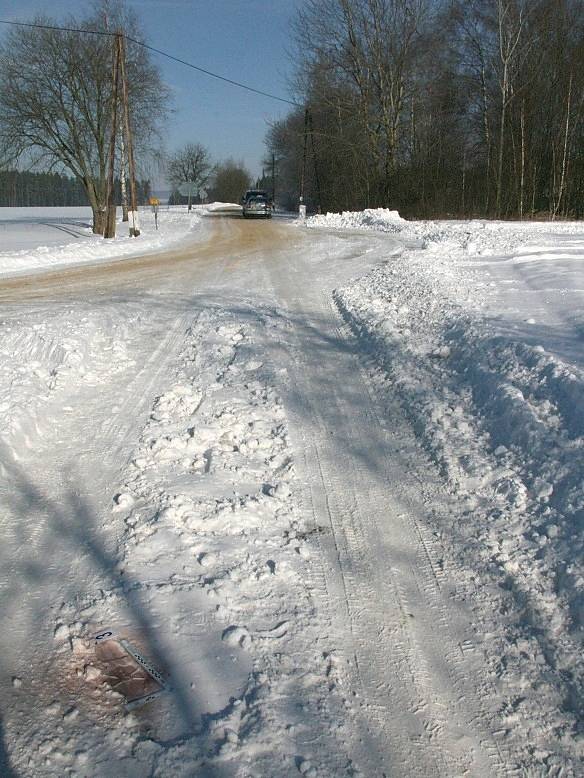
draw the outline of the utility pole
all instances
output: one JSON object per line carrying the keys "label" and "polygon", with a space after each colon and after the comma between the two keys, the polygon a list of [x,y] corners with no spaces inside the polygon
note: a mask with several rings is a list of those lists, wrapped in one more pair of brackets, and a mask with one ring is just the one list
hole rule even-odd
{"label": "utility pole", "polygon": [[321,188],[318,167],[315,143],[314,136],[314,130],[312,114],[309,114],[309,124],[311,140],[311,144],[313,159],[315,178],[317,189],[317,194],[318,198],[317,203],[317,209],[318,213],[321,213]]}
{"label": "utility pole", "polygon": [[122,33],[117,33],[116,37],[118,52],[118,58],[122,89],[121,90],[123,109],[123,119],[125,134],[125,140],[128,156],[131,213],[130,218],[130,228],[129,233],[131,237],[138,237],[140,233],[138,218],[136,183],[133,142],[130,122],[130,118],[128,94],[128,88],[126,74],[125,49],[124,37]]}
{"label": "utility pole", "polygon": [[300,187],[300,196],[299,198],[301,215],[306,215],[306,207],[304,201],[304,194],[306,173],[307,151],[308,128],[309,124],[309,111],[307,107],[305,111],[304,123],[303,154]]}
{"label": "utility pole", "polygon": [[276,186],[275,161],[275,154],[276,153],[272,152],[272,202],[275,207],[276,190]]}
{"label": "utility pole", "polygon": [[106,209],[104,217],[104,238],[114,238],[116,230],[116,213],[114,183],[114,177],[115,155],[117,128],[117,113],[119,94],[119,49],[116,38],[113,50],[112,83],[112,97],[111,130],[109,153],[107,185],[106,192]]}
{"label": "utility pole", "polygon": [[128,222],[128,202],[127,195],[126,172],[125,146],[124,142],[123,133],[120,139],[120,180],[122,203],[122,222]]}

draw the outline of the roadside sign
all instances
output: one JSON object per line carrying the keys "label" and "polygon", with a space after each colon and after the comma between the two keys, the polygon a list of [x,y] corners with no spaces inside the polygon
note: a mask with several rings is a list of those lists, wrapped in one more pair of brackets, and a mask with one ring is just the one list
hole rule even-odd
{"label": "roadside sign", "polygon": [[184,182],[177,188],[180,194],[185,197],[194,197],[198,195],[199,186],[194,182]]}
{"label": "roadside sign", "polygon": [[156,230],[158,230],[158,209],[160,204],[160,200],[155,197],[149,197],[149,204],[151,205],[153,213],[154,213]]}

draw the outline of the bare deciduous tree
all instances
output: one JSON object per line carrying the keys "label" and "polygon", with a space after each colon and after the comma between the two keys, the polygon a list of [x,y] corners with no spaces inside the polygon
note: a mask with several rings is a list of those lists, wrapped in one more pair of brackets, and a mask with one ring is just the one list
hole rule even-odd
{"label": "bare deciduous tree", "polygon": [[249,172],[242,163],[237,163],[231,159],[217,165],[213,177],[213,181],[211,189],[211,197],[215,200],[223,202],[239,203],[244,191],[250,187],[251,177]]}
{"label": "bare deciduous tree", "polygon": [[[10,151],[13,160],[25,155],[49,168],[55,167],[69,170],[83,185],[93,211],[93,231],[103,233],[106,193],[107,150],[109,145],[112,83],[112,36],[97,34],[121,28],[134,38],[140,38],[135,23],[121,4],[101,0],[96,4],[94,13],[88,17],[66,19],[62,26],[93,31],[93,34],[36,28],[14,28],[0,47],[0,147]],[[137,149],[147,149],[155,136],[158,122],[165,115],[168,96],[157,69],[152,65],[145,49],[129,41],[126,48],[131,120]],[[37,17],[35,23],[55,27],[55,20]]]}
{"label": "bare deciduous tree", "polygon": [[361,142],[366,141],[374,168],[381,199],[387,203],[391,195],[397,160],[404,130],[409,123],[404,117],[405,106],[412,103],[409,99],[415,70],[415,49],[429,12],[430,3],[426,0],[306,0],[295,28],[299,49],[305,53],[305,66],[312,75],[310,79],[310,99],[334,109],[348,111],[359,118],[361,127]]}
{"label": "bare deciduous tree", "polygon": [[[298,46],[297,100],[307,105],[314,120],[315,147],[324,208],[344,209],[390,205],[415,216],[468,215],[529,216],[543,211],[554,216],[583,215],[584,188],[584,0],[305,0],[300,8],[295,29]],[[297,200],[303,156],[303,110],[298,109],[271,127],[266,144],[279,154],[281,185],[289,203]],[[317,183],[308,164],[306,201],[315,206]]]}
{"label": "bare deciduous tree", "polygon": [[[213,167],[208,150],[199,143],[186,145],[168,158],[166,165],[168,181],[178,189],[182,184],[192,184],[192,189],[197,190],[203,188],[208,182],[213,171]],[[191,207],[192,191],[189,189],[189,211]]]}

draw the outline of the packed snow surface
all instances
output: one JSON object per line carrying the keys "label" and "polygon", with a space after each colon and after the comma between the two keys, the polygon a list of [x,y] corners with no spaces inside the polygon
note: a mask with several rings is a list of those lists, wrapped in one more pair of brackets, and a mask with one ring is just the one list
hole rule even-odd
{"label": "packed snow surface", "polygon": [[[86,286],[1,285],[0,395],[2,532],[0,582],[2,635],[0,775],[308,777],[582,775],[584,439],[584,227],[576,223],[409,222],[388,210],[311,217],[301,226],[209,217],[196,210],[168,212],[184,236],[191,230],[192,260],[118,274],[94,273]],[[167,688],[149,704],[128,711],[113,671],[97,652],[95,636],[111,630],[162,672]],[[33,245],[22,248],[20,271],[79,262],[83,238],[65,247],[46,246],[43,266]],[[90,261],[112,257],[102,239]]]}

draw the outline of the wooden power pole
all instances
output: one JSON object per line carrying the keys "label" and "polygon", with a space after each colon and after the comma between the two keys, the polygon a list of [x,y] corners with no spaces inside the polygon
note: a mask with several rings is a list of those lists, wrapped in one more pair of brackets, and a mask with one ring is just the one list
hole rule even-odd
{"label": "wooden power pole", "polygon": [[316,186],[317,188],[317,211],[320,215],[322,202],[321,193],[321,189],[316,150],[314,135],[313,115],[310,112],[309,117],[309,126],[311,141],[311,146],[313,159]]}
{"label": "wooden power pole", "polygon": [[122,86],[121,91],[123,110],[123,119],[125,135],[125,147],[127,151],[128,160],[130,191],[130,204],[131,208],[129,216],[130,226],[129,231],[130,237],[138,237],[140,233],[138,218],[138,213],[136,183],[133,139],[130,121],[130,117],[126,71],[125,44],[123,34],[119,33],[116,35],[119,54],[118,58],[120,70],[121,84]]}
{"label": "wooden power pole", "polygon": [[116,212],[114,182],[115,152],[118,121],[117,120],[117,113],[119,94],[119,49],[116,38],[113,51],[112,82],[111,134],[110,139],[106,196],[106,209],[104,219],[104,238],[111,238],[115,237],[116,229]]}
{"label": "wooden power pole", "polygon": [[122,205],[122,222],[129,222],[128,213],[127,185],[126,183],[126,159],[123,132],[120,141],[120,181]]}
{"label": "wooden power pole", "polygon": [[116,144],[118,129],[118,104],[121,99],[123,132],[121,141],[122,157],[122,168],[120,178],[125,191],[125,152],[127,152],[130,190],[129,233],[131,237],[138,237],[140,233],[138,215],[136,183],[133,140],[131,128],[126,71],[124,34],[119,32],[115,34],[114,43],[112,78],[112,105],[111,134],[109,151],[104,238],[115,238],[116,227],[115,180],[114,172]]}

